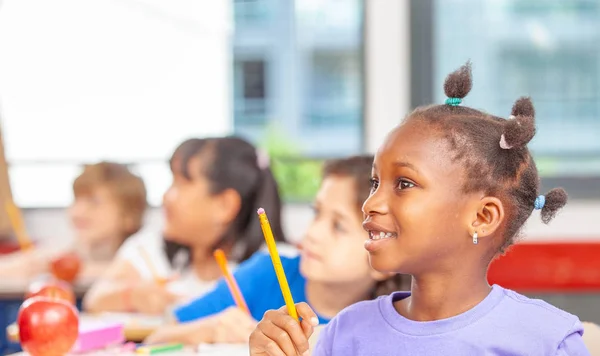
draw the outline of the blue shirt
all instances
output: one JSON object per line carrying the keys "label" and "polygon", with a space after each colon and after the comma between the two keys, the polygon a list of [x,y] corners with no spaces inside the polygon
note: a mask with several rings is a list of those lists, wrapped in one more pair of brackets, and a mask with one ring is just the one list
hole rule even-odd
{"label": "blue shirt", "polygon": [[[253,318],[257,320],[261,319],[266,311],[279,308],[285,304],[270,256],[267,251],[260,250],[246,261],[239,265],[235,272],[233,273]],[[191,321],[215,314],[236,305],[224,279],[220,279],[214,290],[193,301],[174,310],[174,316],[180,323]],[[289,251],[291,249],[281,248],[278,244],[278,249],[283,268],[295,303],[306,302],[305,287],[306,281],[300,272],[300,256],[297,250]],[[320,323],[326,324],[329,320],[319,317]]]}

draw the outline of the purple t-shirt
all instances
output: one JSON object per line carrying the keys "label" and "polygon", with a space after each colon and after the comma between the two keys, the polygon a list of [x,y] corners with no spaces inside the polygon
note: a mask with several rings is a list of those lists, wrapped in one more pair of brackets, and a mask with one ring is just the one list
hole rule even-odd
{"label": "purple t-shirt", "polygon": [[578,318],[543,301],[530,299],[513,291],[494,285],[489,295],[471,310],[457,316],[441,320],[425,322],[412,321],[400,315],[395,309],[393,303],[409,296],[410,292],[398,292],[374,300],[357,303],[345,309],[332,320],[321,333],[313,356],[333,356],[372,355],[399,356],[411,355],[428,356],[451,355],[504,355],[508,356],[535,355],[553,356],[558,355],[590,355],[582,341],[583,328]]}

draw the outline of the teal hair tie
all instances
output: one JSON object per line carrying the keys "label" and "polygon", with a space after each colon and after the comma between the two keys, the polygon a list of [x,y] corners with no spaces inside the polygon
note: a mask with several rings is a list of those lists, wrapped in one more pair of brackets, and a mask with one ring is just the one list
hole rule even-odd
{"label": "teal hair tie", "polygon": [[462,101],[462,99],[460,98],[447,98],[445,102],[445,104],[452,106],[458,106]]}

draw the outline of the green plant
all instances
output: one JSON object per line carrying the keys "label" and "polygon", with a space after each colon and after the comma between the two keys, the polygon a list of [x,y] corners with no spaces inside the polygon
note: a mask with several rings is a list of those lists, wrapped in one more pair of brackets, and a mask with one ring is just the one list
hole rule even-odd
{"label": "green plant", "polygon": [[301,151],[301,147],[282,130],[276,127],[269,127],[266,132],[265,138],[262,142],[262,148],[266,150],[271,158],[271,168],[280,188],[283,199],[287,202],[305,202],[312,201],[319,187],[321,175],[322,160],[310,159],[302,156]]}

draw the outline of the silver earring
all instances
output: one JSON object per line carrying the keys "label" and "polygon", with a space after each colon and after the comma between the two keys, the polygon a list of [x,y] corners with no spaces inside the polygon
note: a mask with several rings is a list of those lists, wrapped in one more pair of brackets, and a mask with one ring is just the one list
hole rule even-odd
{"label": "silver earring", "polygon": [[474,232],[473,235],[473,244],[477,245],[478,243],[478,236],[477,232]]}

